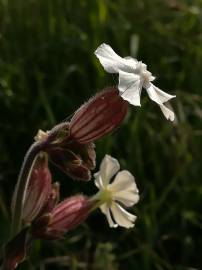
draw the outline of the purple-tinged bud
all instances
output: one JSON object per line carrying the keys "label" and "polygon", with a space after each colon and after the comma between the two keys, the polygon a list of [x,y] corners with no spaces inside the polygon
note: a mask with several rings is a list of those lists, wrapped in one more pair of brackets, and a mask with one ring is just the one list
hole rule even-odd
{"label": "purple-tinged bud", "polygon": [[39,216],[43,216],[41,215],[51,212],[52,210],[57,204],[59,200],[60,196],[60,184],[57,182],[56,182],[52,184],[52,189],[49,196],[48,195],[47,201],[42,209],[39,214]]}
{"label": "purple-tinged bud", "polygon": [[87,181],[91,179],[91,174],[90,170],[94,169],[95,165],[95,160],[96,156],[94,148],[95,147],[93,143],[81,144],[74,140],[69,137],[69,123],[62,123],[55,127],[50,131],[44,132],[40,130],[35,138],[37,140],[43,140],[44,144],[44,151],[48,154],[51,161],[53,163],[65,173],[72,178],[75,179]]}
{"label": "purple-tinged bud", "polygon": [[33,226],[33,234],[36,238],[40,238],[52,240],[60,238],[68,231],[73,229],[82,223],[88,216],[92,210],[93,204],[88,198],[82,195],[77,195],[66,199],[57,205],[52,211],[50,215],[46,215],[40,218]]}
{"label": "purple-tinged bud", "polygon": [[[25,224],[29,223],[34,220],[47,202],[49,195],[50,197],[51,189],[51,175],[50,171],[48,167],[48,163],[46,154],[44,154],[40,153],[37,157],[31,173],[31,174],[28,187],[26,193],[25,198],[22,215],[23,221]],[[14,197],[15,199],[15,194]]]}
{"label": "purple-tinged bud", "polygon": [[36,137],[36,140],[44,140],[44,151],[48,153],[51,161],[59,168],[69,176],[74,179],[87,181],[91,179],[91,172],[95,167],[95,160],[96,156],[93,142],[114,130],[119,126],[126,115],[128,106],[128,103],[119,96],[119,90],[115,87],[107,89],[100,93],[99,93],[78,109],[69,123],[62,123],[47,132],[39,131]]}
{"label": "purple-tinged bud", "polygon": [[110,88],[98,94],[91,99],[77,110],[74,115],[70,122],[70,137],[76,141],[81,144],[85,144],[96,140],[102,137],[110,132],[114,130],[120,125],[127,113],[128,103],[120,97],[118,89],[115,87]]}
{"label": "purple-tinged bud", "polygon": [[32,236],[37,239],[38,238],[42,238],[46,239],[46,238],[45,234],[49,223],[50,223],[52,218],[50,213],[46,213],[48,214],[45,214],[41,216],[34,221],[33,220],[31,229],[32,233]]}
{"label": "purple-tinged bud", "polygon": [[89,143],[84,145],[78,144],[78,143],[74,141],[70,141],[64,148],[54,148],[49,151],[49,155],[52,162],[65,173],[72,178],[75,179],[87,181],[91,179],[91,174],[90,170],[94,169],[95,165],[95,160],[96,156],[93,143]]}

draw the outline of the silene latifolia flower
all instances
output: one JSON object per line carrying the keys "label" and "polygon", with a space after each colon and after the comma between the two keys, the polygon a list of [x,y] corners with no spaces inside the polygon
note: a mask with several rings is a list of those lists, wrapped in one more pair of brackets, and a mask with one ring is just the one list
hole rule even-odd
{"label": "silene latifolia flower", "polygon": [[131,104],[135,106],[141,106],[140,99],[142,88],[146,89],[150,99],[157,103],[162,111],[165,117],[169,120],[173,121],[175,116],[173,112],[163,104],[176,96],[170,95],[161,90],[152,83],[156,79],[147,69],[147,65],[131,57],[127,57],[123,58],[116,54],[112,48],[108,45],[103,43],[99,46],[95,52],[95,54],[106,71],[110,73],[119,73],[119,83],[118,87],[121,97],[126,100]]}
{"label": "silene latifolia flower", "polygon": [[[139,201],[139,193],[133,175],[129,171],[125,170],[118,172],[120,168],[119,162],[114,158],[106,154],[100,166],[100,171],[95,174],[95,185],[98,187],[99,191],[94,198],[98,200],[98,204],[101,210],[106,216],[110,227],[117,227],[118,225],[127,228],[132,228],[137,217],[124,209],[124,207],[131,207]],[[114,177],[114,180],[110,184],[110,180]]]}

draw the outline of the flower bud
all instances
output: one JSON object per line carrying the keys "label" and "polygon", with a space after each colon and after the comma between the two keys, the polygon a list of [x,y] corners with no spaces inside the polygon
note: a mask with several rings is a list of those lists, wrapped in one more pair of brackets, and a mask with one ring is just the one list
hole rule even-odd
{"label": "flower bud", "polygon": [[72,178],[75,179],[87,181],[91,179],[91,172],[95,167],[95,161],[96,155],[93,142],[98,139],[117,128],[127,113],[128,103],[119,96],[117,88],[113,87],[98,94],[78,109],[69,123],[62,123],[56,126],[51,131],[44,132],[40,130],[35,138],[37,140],[42,140],[44,143],[44,151],[47,152],[52,162],[65,173]]}
{"label": "flower bud", "polygon": [[95,158],[96,156],[94,148],[95,147],[93,143],[81,144],[74,140],[69,137],[69,123],[63,123],[58,125],[51,130],[46,132],[40,130],[37,134],[35,138],[37,140],[44,140],[44,151],[48,154],[51,161],[53,163],[65,173],[69,176],[74,179],[83,180],[85,181],[90,180],[91,176],[90,170],[94,169],[95,165]]}
{"label": "flower bud", "polygon": [[[49,170],[48,165],[47,158],[45,154],[39,154],[36,159],[31,174],[28,187],[26,192],[23,210],[22,215],[23,221],[25,224],[29,223],[36,218],[39,213],[44,206],[46,204],[51,191],[51,174]],[[15,197],[14,193],[12,205],[14,204]]]}
{"label": "flower bud", "polygon": [[117,128],[120,124],[126,115],[128,106],[128,103],[120,97],[117,87],[111,87],[100,93],[91,99],[77,110],[74,115],[70,122],[70,137],[76,141],[81,144],[85,144],[96,140],[102,137]]}
{"label": "flower bud", "polygon": [[94,169],[95,165],[95,159],[96,155],[94,149],[94,145],[93,143],[89,143],[85,145],[78,144],[77,142],[71,141],[63,148],[55,149],[54,148],[49,151],[49,155],[52,162],[65,173],[72,178],[75,179],[87,181],[91,179],[91,174],[90,170]]}
{"label": "flower bud", "polygon": [[94,204],[86,197],[82,195],[77,195],[66,199],[60,203],[54,208],[50,214],[40,218],[40,220],[34,224],[33,229],[33,235],[37,238],[42,238],[52,240],[57,239],[61,237],[68,231],[75,228],[83,222],[88,216]]}
{"label": "flower bud", "polygon": [[52,188],[50,193],[44,206],[41,211],[40,210],[39,216],[43,216],[41,215],[51,212],[52,210],[57,204],[59,200],[60,196],[60,184],[57,182],[56,182],[52,184]]}

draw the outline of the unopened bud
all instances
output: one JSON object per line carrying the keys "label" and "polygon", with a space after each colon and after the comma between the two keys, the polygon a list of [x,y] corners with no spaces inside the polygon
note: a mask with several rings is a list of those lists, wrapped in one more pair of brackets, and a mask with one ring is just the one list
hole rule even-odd
{"label": "unopened bud", "polygon": [[[49,170],[48,165],[46,154],[45,154],[40,153],[37,157],[34,164],[31,174],[28,187],[26,193],[25,198],[22,215],[23,221],[25,224],[29,223],[36,218],[39,213],[44,206],[46,204],[51,191],[51,174]],[[13,206],[15,199],[15,193],[14,193],[12,205]]]}
{"label": "unopened bud", "polygon": [[78,144],[77,142],[70,140],[64,147],[56,148],[51,148],[49,151],[50,160],[59,168],[65,173],[72,178],[75,179],[87,181],[91,179],[91,174],[90,170],[94,169],[95,165],[95,158],[96,156],[93,143],[89,143],[84,145]]}
{"label": "unopened bud", "polygon": [[94,148],[95,147],[93,143],[81,144],[72,138],[69,137],[70,132],[69,129],[69,123],[63,123],[56,126],[48,132],[43,132],[40,130],[35,138],[40,139],[44,139],[44,151],[48,154],[51,161],[53,163],[65,173],[69,176],[74,179],[82,180],[86,181],[91,179],[91,171],[95,166],[95,158],[96,156]]}
{"label": "unopened bud", "polygon": [[117,128],[123,120],[127,113],[128,103],[120,97],[118,89],[116,87],[112,87],[98,94],[78,109],[70,122],[70,137],[82,144],[85,144],[96,140],[102,137]]}
{"label": "unopened bud", "polygon": [[[35,227],[33,231],[34,236],[38,238],[43,238],[51,240],[60,238],[68,231],[73,229],[82,223],[88,216],[92,210],[93,204],[88,198],[82,195],[78,195],[69,198],[63,201],[55,207],[52,211],[49,216],[46,216],[44,220],[41,217],[41,223],[35,224]],[[49,222],[46,227],[41,226],[42,222],[44,225],[44,221]]]}
{"label": "unopened bud", "polygon": [[52,188],[50,193],[44,206],[40,212],[39,214],[40,216],[47,213],[51,212],[52,210],[57,204],[59,200],[60,196],[60,184],[57,182],[56,182],[52,184]]}
{"label": "unopened bud", "polygon": [[48,153],[51,161],[59,168],[69,176],[74,179],[87,181],[91,179],[91,172],[95,167],[95,160],[96,156],[93,142],[114,130],[119,126],[126,115],[128,106],[128,103],[119,96],[118,89],[115,87],[111,87],[96,95],[76,111],[70,122],[62,123],[58,125],[48,132],[39,131],[36,138],[39,140],[44,140],[44,151]]}

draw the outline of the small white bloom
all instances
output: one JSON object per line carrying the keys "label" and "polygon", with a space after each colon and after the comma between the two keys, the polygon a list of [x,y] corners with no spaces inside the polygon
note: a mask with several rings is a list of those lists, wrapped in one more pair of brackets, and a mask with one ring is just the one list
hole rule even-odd
{"label": "small white bloom", "polygon": [[116,54],[113,50],[109,45],[103,43],[99,46],[95,52],[95,54],[99,60],[106,71],[110,73],[119,73],[119,83],[118,87],[120,94],[124,100],[126,100],[130,103],[135,106],[141,106],[140,99],[142,88],[146,89],[150,99],[157,103],[160,107],[165,117],[169,120],[173,121],[175,116],[173,112],[164,105],[164,103],[171,99],[175,97],[175,96],[166,93],[155,86],[152,82],[155,78],[147,69],[147,65],[131,57],[127,57],[123,58]]}
{"label": "small white bloom", "polygon": [[[139,193],[134,178],[130,172],[125,170],[119,172],[120,166],[117,160],[106,154],[100,166],[100,171],[95,174],[95,184],[98,188],[100,190],[99,195],[100,200],[102,204],[100,205],[101,210],[106,216],[109,223],[110,227],[117,227],[118,225],[124,227],[129,228],[133,227],[136,219],[136,216],[126,211],[122,206],[131,207],[139,201]],[[114,182],[110,183],[110,181],[113,176],[115,176]]]}

